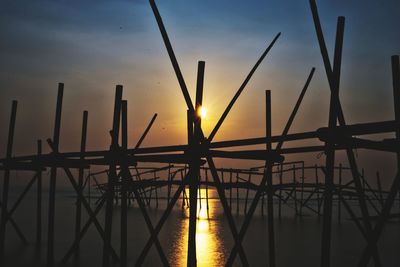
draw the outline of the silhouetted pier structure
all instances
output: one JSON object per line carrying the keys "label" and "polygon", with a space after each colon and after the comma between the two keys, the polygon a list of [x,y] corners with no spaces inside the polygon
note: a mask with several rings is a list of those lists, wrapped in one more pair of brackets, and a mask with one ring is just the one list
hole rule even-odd
{"label": "silhouetted pier structure", "polygon": [[[329,58],[315,2],[310,0],[310,4],[318,41],[331,94],[328,126],[310,132],[288,133],[316,69],[312,68],[295,106],[281,135],[271,136],[271,91],[266,91],[265,137],[214,142],[214,138],[232,108],[254,73],[280,36],[279,32],[260,57],[228,105],[209,136],[204,136],[199,111],[202,103],[205,62],[199,60],[197,79],[196,98],[193,104],[162,20],[154,1],[149,0],[187,106],[187,144],[155,147],[140,147],[153,123],[155,115],[134,148],[128,148],[127,101],[123,99],[123,88],[118,84],[116,88],[110,147],[106,150],[86,151],[88,112],[83,113],[82,133],[80,150],[76,152],[59,152],[59,143],[64,85],[59,83],[53,137],[46,140],[52,152],[47,154],[42,153],[42,142],[38,141],[38,154],[23,156],[14,156],[12,151],[17,109],[17,101],[12,102],[7,149],[4,158],[0,160],[0,168],[4,171],[1,206],[0,241],[0,261],[4,261],[6,225],[14,228],[23,243],[28,243],[22,231],[12,216],[28,190],[37,184],[37,234],[36,243],[41,244],[44,228],[41,220],[43,171],[50,168],[49,201],[47,231],[47,266],[55,266],[54,256],[56,193],[57,171],[63,171],[77,195],[75,240],[60,262],[67,262],[73,254],[78,255],[80,241],[90,226],[94,225],[103,241],[102,263],[104,267],[109,266],[111,258],[127,267],[127,208],[129,200],[136,200],[151,236],[136,261],[136,266],[142,265],[151,247],[155,246],[163,265],[168,266],[169,262],[158,239],[158,235],[176,203],[183,196],[184,205],[188,204],[190,211],[188,238],[188,266],[196,266],[196,224],[198,192],[199,187],[216,189],[235,243],[225,265],[231,266],[238,254],[243,267],[249,265],[242,242],[256,209],[260,204],[262,213],[267,200],[268,252],[269,266],[275,266],[274,215],[281,216],[281,205],[289,205],[290,199],[296,215],[302,215],[305,209],[323,217],[323,229],[321,239],[321,266],[330,266],[331,254],[331,229],[334,201],[346,210],[365,239],[365,246],[358,266],[366,266],[372,257],[376,267],[381,265],[377,242],[388,219],[399,216],[390,212],[400,188],[399,173],[394,178],[389,191],[382,191],[379,175],[377,179],[377,189],[372,188],[360,172],[353,152],[354,148],[396,153],[398,166],[400,166],[400,152],[398,144],[400,136],[400,83],[399,56],[392,56],[392,69],[395,115],[393,120],[347,125],[339,97],[342,49],[345,18],[338,17],[333,63]],[[12,208],[8,202],[10,177],[10,170],[33,171],[32,178]],[[214,158],[222,158],[264,161],[265,165],[257,170],[225,170],[215,167]],[[323,152],[326,156],[326,164],[322,166],[306,166],[293,163],[286,164],[284,155]],[[95,203],[91,203],[90,179],[100,174],[91,173],[85,183],[84,171],[94,166],[106,166],[107,183],[96,185],[102,193]],[[159,199],[158,191],[162,188],[167,188],[167,206],[159,221],[155,223],[150,220],[146,206]],[[113,209],[117,198],[121,206],[120,247],[119,253],[111,244]],[[241,227],[237,226],[232,216],[234,203],[245,200],[244,210],[245,218]],[[142,170],[137,163],[168,163],[164,171],[168,171],[167,179],[158,176],[159,169]],[[321,145],[284,147],[283,143],[301,140],[319,140]],[[348,159],[348,168],[335,164],[335,151],[345,151]],[[363,137],[378,133],[393,133],[396,137],[377,141]],[[231,150],[251,145],[265,145],[265,149]],[[314,178],[297,175],[299,171],[311,170],[315,173]],[[349,200],[357,200],[361,218],[354,210],[354,206],[349,205]],[[100,222],[97,214],[105,207],[104,222]],[[82,221],[82,209],[88,213],[89,221]],[[153,174],[151,179],[141,177],[145,172]],[[278,200],[278,212],[274,211],[274,204]],[[284,177],[288,173],[292,174],[291,181]],[[229,173],[228,179],[223,180],[223,173]],[[273,183],[274,175],[278,177],[279,183]],[[339,177],[335,180],[335,171],[339,170]],[[311,202],[317,203],[317,208],[310,206]],[[259,183],[255,182],[254,176],[259,176]],[[172,178],[181,173],[180,179]],[[341,207],[337,218],[341,219]],[[184,192],[187,187],[189,191],[189,196]],[[349,173],[346,177],[342,176],[345,171]],[[240,198],[239,191],[245,190]],[[248,178],[240,177],[244,173]],[[187,167],[178,167],[183,164]]]}
{"label": "silhouetted pier structure", "polygon": [[[273,184],[274,200],[278,204],[278,217],[281,217],[281,206],[286,205],[293,209],[295,215],[303,215],[303,208],[316,215],[321,216],[321,206],[323,202],[323,193],[325,189],[325,184],[319,181],[319,176],[324,176],[324,166],[305,166],[303,162],[288,162],[284,164],[275,165],[272,174],[280,182]],[[171,165],[161,168],[146,168],[141,172],[131,176],[129,180],[125,185],[128,193],[129,205],[133,205],[135,201],[135,196],[130,188],[136,187],[140,193],[145,205],[158,207],[159,200],[166,200],[167,206],[171,200],[170,191],[174,188],[180,186],[187,173],[187,166],[176,166]],[[251,177],[261,177],[266,174],[261,170],[249,169],[216,168],[221,177],[230,177],[226,181],[222,178],[221,185],[226,192],[231,212],[234,207],[237,214],[247,214],[247,203],[252,200],[253,194],[260,186],[256,183],[251,181]],[[341,206],[343,201],[347,212],[350,205],[346,201],[357,201],[358,194],[351,178],[351,168],[340,165],[334,168],[338,173],[334,186],[335,193],[334,197],[338,208],[337,218],[341,221]],[[389,192],[381,189],[379,178],[376,186],[371,186],[360,172],[360,177],[364,185],[363,193],[372,210],[378,215],[383,204]],[[208,190],[215,188],[215,182],[208,180],[209,168],[202,166],[198,181],[199,193],[201,188],[205,190],[206,194],[197,198],[204,200],[208,203]],[[98,192],[94,197],[98,204],[105,196],[108,191],[108,183],[99,183],[98,175],[106,173],[106,170],[93,174],[89,173],[86,180],[92,179],[94,186]],[[114,201],[117,206],[123,194],[123,183],[120,179],[114,185],[115,197]],[[190,206],[190,202],[186,194],[182,194],[182,207]],[[168,170],[167,178],[156,174]],[[264,213],[262,201],[259,205],[260,214]],[[263,194],[267,195],[267,186],[263,187]],[[149,174],[149,179],[137,177]],[[350,214],[352,220],[360,219]],[[399,215],[392,214],[393,218]],[[308,205],[313,202],[312,206]],[[306,173],[312,176],[305,175]]]}

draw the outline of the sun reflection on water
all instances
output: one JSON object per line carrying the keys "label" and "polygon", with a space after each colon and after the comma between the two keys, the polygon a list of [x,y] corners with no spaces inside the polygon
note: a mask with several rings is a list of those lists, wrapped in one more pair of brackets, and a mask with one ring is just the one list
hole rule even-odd
{"label": "sun reflection on water", "polygon": [[[218,219],[215,219],[216,213],[216,204],[215,199],[208,201],[209,208],[207,212],[206,189],[200,189],[199,196],[202,200],[198,199],[197,206],[198,210],[196,232],[196,242],[197,266],[220,266],[224,265],[225,259],[224,247],[220,233],[220,225]],[[173,263],[174,266],[186,266],[187,260],[187,245],[188,239],[189,217],[189,209],[185,209],[184,214],[185,217],[182,221],[178,236],[179,249],[175,251],[177,255],[175,255],[176,262]],[[189,190],[185,190],[188,197],[189,195]]]}

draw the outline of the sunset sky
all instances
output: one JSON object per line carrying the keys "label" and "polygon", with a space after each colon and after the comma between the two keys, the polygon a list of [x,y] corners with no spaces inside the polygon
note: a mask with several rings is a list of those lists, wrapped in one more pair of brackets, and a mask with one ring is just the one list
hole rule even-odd
{"label": "sunset sky", "polygon": [[[79,149],[82,113],[86,108],[89,112],[88,149],[103,149],[109,146],[109,132],[111,125],[115,84],[124,85],[124,99],[128,99],[130,146],[134,145],[154,113],[159,115],[144,145],[184,144],[186,140],[186,106],[148,1],[49,1],[39,0],[35,1],[3,1],[0,10],[0,126],[0,147],[5,148],[12,99],[18,100],[15,154],[34,153],[36,146],[36,139],[52,137],[58,81],[65,84],[60,148],[63,152]],[[179,63],[193,99],[198,60],[206,60],[204,96],[204,105],[209,110],[204,121],[204,131],[208,135],[226,106],[260,55],[279,31],[282,35],[255,74],[215,138],[219,140],[264,136],[264,90],[272,90],[273,134],[280,133],[312,67],[317,69],[291,132],[316,129],[327,125],[328,117],[329,89],[320,54],[308,0],[288,1],[242,1],[222,0],[184,1],[172,0],[157,2]],[[400,2],[396,0],[379,1],[371,0],[344,1],[322,0],[317,2],[328,48],[332,55],[337,15],[346,16],[346,23],[341,88],[342,104],[348,123],[393,119],[390,55],[400,54],[400,37],[399,24]]]}

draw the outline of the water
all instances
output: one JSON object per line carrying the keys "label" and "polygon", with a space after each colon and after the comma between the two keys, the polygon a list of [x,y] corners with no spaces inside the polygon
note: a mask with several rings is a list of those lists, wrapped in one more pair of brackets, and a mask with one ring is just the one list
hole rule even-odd
{"label": "water", "polygon": [[[294,211],[292,207],[283,206],[282,218],[275,221],[277,266],[319,266],[320,240],[322,225],[322,219],[304,209],[305,216],[294,217]],[[216,198],[216,192],[210,190],[209,213],[207,217],[206,202],[202,201],[197,223],[197,252],[198,266],[223,266],[233,245],[233,240],[221,206]],[[7,225],[6,256],[6,266],[45,266],[45,245],[39,253],[34,247],[35,233],[35,194],[29,194],[15,214],[15,219],[30,242],[28,246],[22,245],[11,226]],[[365,245],[363,238],[352,221],[348,220],[343,207],[342,222],[338,223],[335,208],[332,232],[332,266],[355,266]],[[187,252],[188,208],[181,209],[182,202],[179,200],[159,235],[159,239],[171,266],[186,266]],[[55,229],[56,233],[55,248],[56,263],[60,261],[73,241],[75,213],[73,193],[60,191],[57,195]],[[268,261],[266,216],[262,216],[258,207],[243,243],[244,248],[251,266],[266,266]],[[149,232],[139,209],[135,203],[128,210],[128,265],[132,266],[149,237]],[[400,254],[398,250],[400,243],[400,224],[397,220],[388,223],[379,242],[379,249],[383,266],[399,266],[400,260]],[[102,241],[93,225],[82,240],[79,261],[74,262],[73,256],[65,266],[101,266],[102,254]],[[115,205],[113,225],[113,245],[118,254],[119,248],[119,225],[120,211],[119,207]],[[166,207],[166,200],[160,200],[158,209],[156,209],[154,200],[148,212],[155,226]],[[236,225],[240,226],[243,221],[244,199],[239,202],[239,214],[236,214],[236,200],[231,201]],[[161,266],[157,251],[153,246],[143,266]],[[43,244],[46,243],[46,214],[43,214]],[[100,223],[104,225],[104,209],[98,217]],[[241,266],[240,259],[237,255],[235,266]],[[86,222],[87,217],[84,212],[83,221]],[[42,210],[47,210],[46,201]],[[16,198],[16,193],[10,199]],[[44,195],[44,202],[48,196]],[[241,196],[246,195],[241,191]],[[274,204],[276,211],[278,206]]]}

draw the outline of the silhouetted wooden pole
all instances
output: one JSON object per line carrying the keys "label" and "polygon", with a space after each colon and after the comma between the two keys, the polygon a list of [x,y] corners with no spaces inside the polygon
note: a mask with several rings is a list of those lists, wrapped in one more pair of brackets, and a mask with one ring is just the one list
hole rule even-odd
{"label": "silhouetted wooden pole", "polygon": [[[113,210],[114,190],[114,183],[116,180],[117,175],[116,170],[116,162],[112,162],[109,166],[109,171],[107,185],[107,198],[106,202],[105,223],[105,237],[103,247],[103,252],[102,267],[109,267],[109,258],[111,247],[112,225]],[[122,85],[117,85],[116,88],[114,108],[113,119],[113,125],[111,133],[111,141],[110,152],[115,154],[118,153],[119,147],[118,141],[119,137],[120,119],[122,97],[122,93],[123,89]]]}
{"label": "silhouetted wooden pole", "polygon": [[[83,152],[85,152],[86,148],[87,129],[88,113],[87,111],[84,111],[83,114],[81,141],[80,152],[82,152],[82,156],[79,158],[82,160],[84,159],[84,155]],[[79,197],[77,197],[76,207],[76,211],[75,232],[75,240],[77,240],[78,239],[81,227],[81,211],[82,205],[81,201]],[[78,184],[79,188],[83,193],[83,187],[84,169],[82,166],[80,169],[79,167],[78,180]],[[78,257],[79,255],[79,244],[78,242],[78,247],[75,252],[75,256]]]}
{"label": "silhouetted wooden pole", "polygon": [[171,170],[171,166],[169,163],[168,174],[168,185],[167,189],[168,187],[167,191],[168,189],[167,194],[167,206],[170,202],[170,198],[171,192],[172,183]]}
{"label": "silhouetted wooden pole", "polygon": [[[47,252],[47,266],[50,267],[54,266],[54,231],[55,209],[55,196],[56,184],[57,168],[52,166],[50,174],[49,196],[48,211],[48,229]],[[57,154],[58,152],[61,121],[62,103],[63,97],[64,83],[59,83],[58,87],[58,91],[56,111],[54,131],[53,138],[54,149],[53,154]]]}
{"label": "silhouetted wooden pole", "polygon": [[[323,223],[321,253],[321,266],[326,267],[330,267],[331,232],[332,214],[332,197],[334,173],[335,155],[335,150],[333,141],[328,141],[326,145],[326,163],[324,201]],[[335,47],[333,72],[331,94],[330,100],[329,119],[328,127],[332,129],[337,126],[339,95],[340,72],[344,26],[344,17],[339,17],[337,23],[337,30]]]}
{"label": "silhouetted wooden pole", "polygon": [[[39,248],[42,241],[42,172],[40,168],[37,173],[37,195],[36,224],[36,244]],[[42,141],[38,139],[37,144],[37,148],[38,156],[40,157],[42,153]]]}
{"label": "silhouetted wooden pole", "polygon": [[[158,191],[157,186],[154,186],[155,195],[156,201],[156,208],[158,208],[159,202],[158,195]],[[153,174],[154,176],[154,181],[156,181],[157,177],[157,173],[155,170]]]}
{"label": "silhouetted wooden pole", "polygon": [[318,171],[318,167],[319,166],[315,165],[315,180],[317,189],[316,193],[317,199],[317,210],[319,216],[320,214],[320,200],[319,187],[320,189],[319,180]]}
{"label": "silhouetted wooden pole", "polygon": [[236,173],[236,184],[237,182],[236,187],[236,213],[239,214],[239,175],[240,174]]}
{"label": "silhouetted wooden pole", "polygon": [[[379,218],[376,224],[367,246],[364,250],[360,261],[358,266],[367,266],[368,263],[371,256],[371,252],[375,247],[389,215],[397,194],[400,188],[400,152],[397,152],[397,165],[398,169],[394,180],[391,186],[381,213]],[[394,105],[395,120],[400,124],[400,67],[399,56],[397,55],[391,57],[392,69],[392,81],[393,85]],[[400,128],[396,132],[396,140],[399,141],[400,139]]]}
{"label": "silhouetted wooden pole", "polygon": [[[4,171],[4,176],[2,192],[2,207],[1,211],[0,234],[0,264],[1,266],[4,262],[5,239],[6,235],[6,225],[8,218],[8,193],[9,189],[10,171],[7,167]],[[14,136],[16,118],[17,106],[17,101],[14,100],[12,103],[11,113],[9,127],[7,147],[6,154],[6,159],[11,159],[12,155],[12,152]]]}
{"label": "silhouetted wooden pole", "polygon": [[382,206],[384,205],[384,201],[382,189],[380,177],[379,172],[376,172],[377,183],[377,187],[379,192],[379,198],[380,198],[379,200]]}
{"label": "silhouetted wooden pole", "polygon": [[[182,202],[181,207],[183,211],[185,204],[185,190],[186,186],[184,185],[183,184],[183,188],[181,196],[182,196],[181,199]],[[184,180],[185,175],[186,177],[186,172],[184,176],[182,169],[181,171],[181,179],[183,183]]]}
{"label": "silhouetted wooden pole", "polygon": [[[268,220],[268,236],[269,258],[269,267],[275,267],[275,248],[274,225],[274,219],[273,204],[273,200],[274,190],[272,182],[272,168],[274,163],[269,160],[266,163],[267,188],[267,195],[268,201],[267,205],[268,213],[267,212]],[[268,138],[272,136],[272,131],[271,110],[271,92],[268,90],[266,90],[266,137]],[[266,151],[272,151],[272,146],[271,142],[267,142],[266,147]]]}
{"label": "silhouetted wooden pole", "polygon": [[338,221],[341,222],[341,203],[340,199],[342,194],[342,164],[339,164],[339,166],[338,187],[337,194],[338,192]]}
{"label": "silhouetted wooden pole", "polygon": [[[261,207],[260,212],[261,210],[261,216],[264,216],[264,208],[265,196],[265,192],[264,189],[261,197]],[[266,172],[266,169],[264,169],[264,172]],[[265,173],[264,175],[266,175]]]}
{"label": "silhouetted wooden pole", "polygon": [[295,208],[295,215],[296,217],[298,213],[297,198],[297,189],[296,172],[296,167],[297,166],[293,165],[293,196]]}
{"label": "silhouetted wooden pole", "polygon": [[263,53],[251,70],[237,91],[220,118],[215,126],[212,131],[208,138],[208,141],[211,142],[215,136],[222,124],[225,119],[229,113],[231,109],[248,83],[258,67],[269,52],[279,37],[280,37],[281,33],[278,33],[274,38],[273,40]]}
{"label": "silhouetted wooden pole", "polygon": [[188,142],[191,155],[189,155],[191,161],[189,167],[192,173],[189,184],[190,188],[190,211],[189,226],[188,249],[188,255],[187,266],[196,266],[196,232],[197,210],[197,202],[198,182],[200,171],[200,154],[199,147],[201,140],[201,122],[200,109],[202,105],[205,62],[200,60],[198,63],[197,82],[196,91],[195,115],[189,109],[188,114]]}
{"label": "silhouetted wooden pole", "polygon": [[202,208],[202,201],[201,186],[201,173],[199,176],[198,184],[198,188],[197,193],[198,191],[199,206],[199,210],[203,209]]}
{"label": "silhouetted wooden pole", "polygon": [[205,169],[205,173],[206,187],[206,204],[207,214],[207,218],[209,218],[209,200],[208,185],[208,171],[209,170]]}
{"label": "silhouetted wooden pole", "polygon": [[[244,212],[245,216],[247,213],[247,208],[249,193],[250,187],[249,185],[246,190],[246,196],[245,201]],[[249,173],[249,175],[248,182],[250,186],[251,181],[251,173]]]}
{"label": "silhouetted wooden pole", "polygon": [[[121,226],[120,232],[121,236],[120,237],[120,261],[121,267],[127,267],[127,195],[128,179],[125,175],[121,175],[121,217],[120,228]],[[127,101],[123,100],[121,103],[121,133],[122,131],[121,145],[123,153],[125,154],[128,148],[128,118]]]}
{"label": "silhouetted wooden pole", "polygon": [[[232,215],[225,195],[224,188],[221,184],[213,159],[208,155],[206,157],[212,175],[214,180],[215,186],[217,190],[220,200],[224,210],[224,213],[228,221],[230,230],[235,241],[235,245],[233,251],[235,252],[230,254],[236,254],[236,252],[239,252],[239,255],[242,262],[243,266],[249,266],[247,258],[242,246],[240,237],[238,232]],[[234,256],[230,263],[229,258],[226,264],[228,266],[233,265]],[[252,207],[252,212],[254,212],[257,202]]]}
{"label": "silhouetted wooden pole", "polygon": [[88,178],[87,182],[88,192],[88,202],[90,206],[91,202],[91,176],[90,171],[89,169],[89,174],[87,180]]}
{"label": "silhouetted wooden pole", "polygon": [[281,162],[279,169],[279,182],[280,186],[279,193],[279,207],[278,214],[280,220],[281,218],[282,201],[282,192],[283,176],[283,165]]}
{"label": "silhouetted wooden pole", "polygon": [[[330,61],[325,42],[315,0],[310,0],[310,5],[313,17],[314,24],[325,69],[331,92],[339,88],[341,61],[341,50],[344,30],[337,32],[335,48],[333,68],[331,66]],[[346,152],[351,170],[353,179],[356,187],[360,207],[367,235],[370,235],[372,227],[369,218],[369,213],[363,192],[356,161],[352,149],[346,147]],[[339,98],[336,98],[338,120],[341,127],[346,125]],[[376,264],[380,266],[380,261],[378,251],[375,245],[374,250],[374,259]],[[340,17],[342,28],[344,28],[344,17]]]}
{"label": "silhouetted wooden pole", "polygon": [[303,208],[304,190],[304,178],[305,180],[304,173],[304,161],[301,168],[302,172],[301,181],[301,185],[300,202],[300,216],[304,215],[303,214],[302,212]]}
{"label": "silhouetted wooden pole", "polygon": [[[311,80],[315,69],[313,67],[304,86],[296,104],[293,110],[283,131],[282,136],[285,138],[280,139],[276,147],[276,152],[281,152],[281,148],[284,140],[287,140],[287,135],[293,121],[303,98]],[[263,188],[267,180],[267,176],[266,178],[265,174],[255,195],[249,210],[243,223],[238,238],[239,242],[242,241],[254,212],[257,206],[262,193],[261,191]],[[232,265],[238,251],[238,246],[242,244],[235,243],[235,245],[231,252],[231,253],[227,261],[227,265]],[[237,144],[237,142],[231,142],[228,144],[233,145]],[[264,138],[263,141],[267,143],[268,138]],[[295,205],[297,211],[297,204],[295,199]],[[294,184],[294,193],[296,188]],[[242,260],[244,258],[241,256]]]}
{"label": "silhouetted wooden pole", "polygon": [[229,174],[229,204],[230,210],[232,213],[232,181],[233,183],[232,178],[232,169],[230,169]]}
{"label": "silhouetted wooden pole", "polygon": [[364,168],[362,168],[361,173],[361,175],[363,183],[363,189],[365,195],[366,187],[366,183],[364,173]]}

